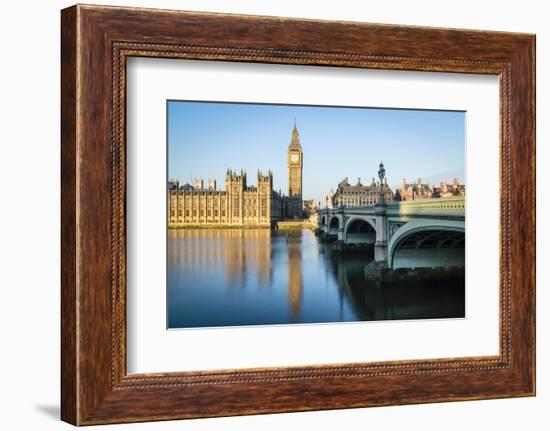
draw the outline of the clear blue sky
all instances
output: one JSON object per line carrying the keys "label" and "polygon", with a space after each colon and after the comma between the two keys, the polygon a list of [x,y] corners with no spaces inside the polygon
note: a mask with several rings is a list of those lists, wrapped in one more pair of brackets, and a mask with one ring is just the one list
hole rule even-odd
{"label": "clear blue sky", "polygon": [[257,168],[265,172],[271,169],[274,175],[274,189],[287,193],[287,151],[295,118],[297,123],[304,155],[303,180],[303,198],[319,200],[324,207],[326,194],[346,176],[353,185],[360,176],[363,184],[368,184],[377,174],[379,162],[384,161],[389,186],[393,189],[401,184],[403,177],[411,182],[420,177],[438,185],[441,180],[451,181],[455,176],[464,183],[465,149],[465,112],[305,106],[301,105],[279,105],[168,101],[168,177],[180,180],[181,185],[196,177],[215,178],[219,188],[223,188],[226,168],[243,169],[248,173],[248,185],[255,185]]}

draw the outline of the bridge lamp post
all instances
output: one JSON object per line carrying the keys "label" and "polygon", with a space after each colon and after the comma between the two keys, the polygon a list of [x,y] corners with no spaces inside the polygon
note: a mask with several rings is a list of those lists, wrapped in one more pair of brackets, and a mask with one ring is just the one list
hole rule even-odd
{"label": "bridge lamp post", "polygon": [[375,261],[383,265],[386,265],[387,253],[387,229],[388,225],[387,221],[385,200],[384,193],[384,188],[385,170],[383,162],[380,162],[378,174],[380,181],[380,190],[379,203],[375,205],[375,212],[376,238],[374,250],[375,257]]}
{"label": "bridge lamp post", "polygon": [[382,161],[381,160],[379,167],[378,176],[380,180],[380,204],[384,204],[385,202],[384,191],[384,187],[385,169]]}

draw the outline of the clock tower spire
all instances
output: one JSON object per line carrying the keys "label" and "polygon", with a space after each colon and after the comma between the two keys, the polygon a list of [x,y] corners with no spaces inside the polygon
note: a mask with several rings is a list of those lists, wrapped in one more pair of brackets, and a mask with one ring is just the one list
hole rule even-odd
{"label": "clock tower spire", "polygon": [[289,207],[289,216],[292,218],[301,218],[302,210],[302,182],[303,160],[303,152],[301,147],[299,134],[295,120],[290,142],[287,153],[288,173],[288,196],[291,200]]}
{"label": "clock tower spire", "polygon": [[302,179],[303,157],[302,148],[300,142],[299,134],[295,121],[290,144],[288,148],[288,196],[293,197],[298,196],[302,197]]}

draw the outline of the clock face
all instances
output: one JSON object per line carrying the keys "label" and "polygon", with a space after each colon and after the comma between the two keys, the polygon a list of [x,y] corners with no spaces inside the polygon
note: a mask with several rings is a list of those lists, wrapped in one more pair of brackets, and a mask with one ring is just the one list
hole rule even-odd
{"label": "clock face", "polygon": [[297,154],[292,154],[290,159],[291,159],[292,162],[296,162],[300,159],[299,158]]}

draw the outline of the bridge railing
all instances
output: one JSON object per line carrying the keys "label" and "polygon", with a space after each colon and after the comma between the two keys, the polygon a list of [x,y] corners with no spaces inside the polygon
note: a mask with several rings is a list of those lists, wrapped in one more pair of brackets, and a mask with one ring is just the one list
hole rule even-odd
{"label": "bridge railing", "polygon": [[396,202],[392,202],[387,204],[386,212],[388,216],[400,216],[424,214],[428,215],[441,213],[459,215],[464,215],[465,211],[465,196],[459,196],[457,197],[439,198]]}
{"label": "bridge railing", "polygon": [[[409,201],[394,201],[386,203],[386,213],[393,215],[404,215],[421,212],[427,212],[436,210],[464,212],[466,208],[466,200],[464,196],[455,196],[448,198],[441,198],[425,199]],[[361,212],[374,212],[375,205],[365,205],[363,206],[357,206],[341,208],[325,208],[319,212],[320,215],[327,214],[337,214],[342,212],[346,213]]]}
{"label": "bridge railing", "polygon": [[[394,217],[412,215],[439,215],[444,214],[452,216],[463,217],[465,213],[465,196],[457,196],[459,197],[437,198],[421,200],[399,201],[388,202],[386,208],[386,215],[390,217]],[[365,206],[358,206],[341,208],[325,209],[319,212],[320,217],[325,216],[329,217],[334,214],[343,213],[344,215],[357,214],[375,214],[375,205],[367,205]]]}

